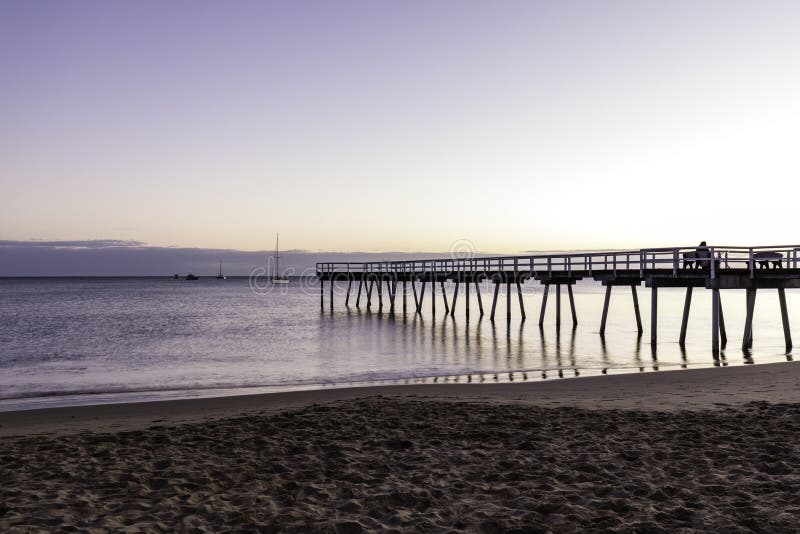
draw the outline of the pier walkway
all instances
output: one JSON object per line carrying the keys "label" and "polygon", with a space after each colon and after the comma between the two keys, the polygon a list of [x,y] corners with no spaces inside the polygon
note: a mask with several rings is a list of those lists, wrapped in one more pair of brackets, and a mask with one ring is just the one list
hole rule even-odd
{"label": "pier walkway", "polygon": [[[613,286],[627,286],[631,290],[639,335],[643,332],[636,288],[643,283],[651,290],[651,342],[655,344],[657,339],[657,293],[659,287],[676,287],[687,288],[679,342],[684,345],[693,289],[702,288],[712,290],[712,350],[715,356],[728,344],[719,290],[744,290],[746,294],[746,317],[742,345],[744,352],[752,349],[752,323],[757,289],[777,289],[787,351],[791,351],[792,343],[784,289],[800,287],[800,245],[742,247],[738,246],[680,247],[653,248],[634,250],[564,253],[539,255],[429,259],[423,260],[369,262],[365,263],[321,262],[316,264],[316,272],[321,284],[321,306],[324,310],[325,282],[330,282],[329,308],[334,309],[334,284],[346,284],[345,307],[350,305],[351,293],[356,292],[355,306],[361,307],[362,289],[367,308],[372,308],[376,292],[379,312],[384,310],[384,286],[389,313],[395,313],[398,284],[401,284],[402,313],[408,313],[407,284],[411,286],[415,313],[421,313],[425,299],[426,286],[430,286],[429,300],[432,313],[436,313],[436,286],[439,285],[444,311],[452,316],[456,313],[460,285],[464,293],[464,313],[469,317],[470,285],[476,289],[480,315],[485,314],[478,283],[488,281],[495,284],[489,317],[494,322],[500,285],[506,284],[506,320],[512,319],[512,284],[517,291],[520,319],[527,319],[520,284],[538,282],[544,286],[539,322],[543,326],[551,286],[555,286],[557,329],[561,324],[561,285],[567,287],[573,326],[578,324],[572,287],[579,280],[590,279],[601,283],[606,289],[599,334],[604,336],[611,292]],[[446,281],[454,282],[452,300],[447,299]]]}

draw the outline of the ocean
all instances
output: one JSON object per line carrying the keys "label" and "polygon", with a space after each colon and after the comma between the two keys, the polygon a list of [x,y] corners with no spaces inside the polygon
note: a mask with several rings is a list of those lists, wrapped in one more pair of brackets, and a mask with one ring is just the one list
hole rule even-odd
{"label": "ocean", "polygon": [[[431,314],[429,286],[421,317],[412,313],[413,297],[408,294],[408,315],[402,314],[400,293],[395,314],[391,316],[386,293],[383,311],[378,313],[376,292],[369,312],[363,294],[359,310],[352,295],[349,309],[344,306],[344,286],[337,287],[334,311],[329,311],[327,286],[324,311],[320,309],[319,281],[295,278],[287,287],[254,284],[247,277],[219,280],[209,277],[194,281],[159,278],[0,278],[0,410],[214,396],[361,385],[417,383],[483,383],[545,380],[618,373],[660,372],[687,368],[770,363],[793,358],[786,353],[776,290],[760,290],[756,303],[753,353],[747,356],[741,349],[745,302],[744,291],[721,291],[729,342],[719,361],[711,353],[711,292],[695,289],[685,351],[677,344],[685,289],[659,289],[658,344],[650,346],[650,290],[638,288],[645,335],[638,338],[630,289],[622,287],[613,290],[605,339],[598,336],[604,287],[588,280],[574,286],[579,325],[573,329],[565,287],[562,296],[562,326],[555,327],[555,293],[551,290],[544,329],[537,326],[543,287],[534,282],[523,285],[527,321],[521,322],[516,292],[512,294],[512,321],[505,321],[505,291],[500,293],[496,323],[489,322],[492,288],[487,282],[480,286],[486,315],[480,318],[475,291],[471,292],[471,317],[465,319],[463,285],[455,317],[445,316],[442,295],[437,287],[436,315]],[[800,295],[789,290],[787,297],[790,319],[800,310]],[[452,298],[453,285],[447,284],[448,298]]]}

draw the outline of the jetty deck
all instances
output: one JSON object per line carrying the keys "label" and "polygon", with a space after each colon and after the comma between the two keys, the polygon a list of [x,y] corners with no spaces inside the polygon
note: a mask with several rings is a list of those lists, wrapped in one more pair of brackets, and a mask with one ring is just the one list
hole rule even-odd
{"label": "jetty deck", "polygon": [[[334,285],[346,285],[345,306],[349,306],[353,286],[357,281],[356,306],[360,307],[363,288],[367,308],[372,309],[374,289],[377,294],[378,311],[384,311],[384,287],[389,313],[396,313],[397,284],[401,284],[402,313],[408,313],[407,285],[411,286],[415,313],[422,313],[426,289],[429,285],[431,313],[436,313],[436,286],[439,286],[445,313],[455,315],[460,286],[464,288],[464,313],[469,317],[470,285],[476,289],[480,316],[485,313],[478,284],[486,280],[495,285],[489,318],[494,322],[501,283],[506,285],[506,320],[512,319],[512,285],[517,289],[520,320],[527,318],[522,297],[521,283],[538,283],[544,285],[539,321],[543,327],[551,286],[555,286],[557,328],[561,327],[561,285],[567,286],[573,326],[578,324],[572,287],[577,281],[588,279],[601,283],[606,289],[599,335],[604,335],[612,287],[630,286],[640,336],[643,331],[636,289],[643,284],[651,290],[651,343],[657,343],[658,291],[660,287],[687,288],[679,343],[685,344],[693,288],[712,290],[712,351],[716,358],[728,342],[720,296],[720,290],[744,290],[746,294],[746,319],[741,349],[752,350],[752,323],[757,289],[777,289],[787,351],[791,351],[792,343],[784,289],[800,288],[800,245],[773,246],[707,246],[664,247],[633,250],[577,252],[539,255],[449,258],[397,261],[361,262],[318,262],[316,272],[321,284],[320,304],[324,310],[325,282],[329,283],[329,308],[334,309]],[[445,282],[454,283],[452,301],[447,298]]]}

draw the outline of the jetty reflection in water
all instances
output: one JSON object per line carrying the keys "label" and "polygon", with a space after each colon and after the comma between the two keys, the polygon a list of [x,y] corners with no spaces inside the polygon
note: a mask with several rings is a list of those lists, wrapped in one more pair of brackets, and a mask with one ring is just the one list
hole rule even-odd
{"label": "jetty reflection in water", "polygon": [[[680,289],[662,289],[659,296],[660,320],[657,344],[651,344],[647,326],[643,335],[639,335],[630,296],[621,292],[613,296],[605,336],[598,335],[604,288],[581,282],[574,289],[579,324],[573,328],[568,307],[559,329],[551,307],[542,327],[529,317],[525,322],[518,317],[493,321],[476,313],[471,317],[446,314],[442,305],[433,314],[427,301],[421,313],[390,313],[386,304],[380,312],[375,302],[370,309],[341,306],[321,313],[322,339],[328,339],[333,353],[374,351],[378,355],[402,358],[405,369],[416,369],[414,378],[439,382],[452,381],[521,380],[698,367],[791,361],[792,355],[784,350],[781,321],[770,320],[775,314],[762,313],[754,351],[743,353],[733,336],[717,360],[709,350],[711,297],[700,290],[695,293],[691,322],[685,347],[678,343],[684,292]],[[724,303],[729,332],[738,332],[745,321],[745,301],[740,295],[729,294]],[[526,310],[538,310],[542,297],[542,288],[528,286],[523,295]],[[766,294],[758,304],[770,310],[776,306]],[[641,307],[649,307],[649,294],[643,291],[639,297]],[[484,301],[491,296],[492,286],[481,284]],[[478,310],[477,298],[473,293],[470,304],[473,310]],[[498,308],[505,308],[505,293],[502,289]],[[790,306],[797,307],[798,299],[790,292]],[[409,291],[409,310],[415,310]],[[451,298],[453,287],[448,283],[446,288]],[[357,337],[349,337],[348,333],[359,333]],[[512,291],[511,298],[517,300],[516,292]]]}

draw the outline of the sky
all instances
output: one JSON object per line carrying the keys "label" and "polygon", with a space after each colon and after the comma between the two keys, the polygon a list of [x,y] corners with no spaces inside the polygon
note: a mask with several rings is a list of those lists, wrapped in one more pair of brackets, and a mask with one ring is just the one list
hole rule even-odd
{"label": "sky", "polygon": [[693,244],[702,239],[718,245],[795,244],[797,178],[800,170],[800,3],[789,1],[403,1],[73,1],[3,0],[0,4],[0,240],[29,242],[119,240],[161,247],[256,251],[271,250],[278,231],[285,248],[320,252],[446,252],[458,241],[494,254],[536,250],[633,248]]}

